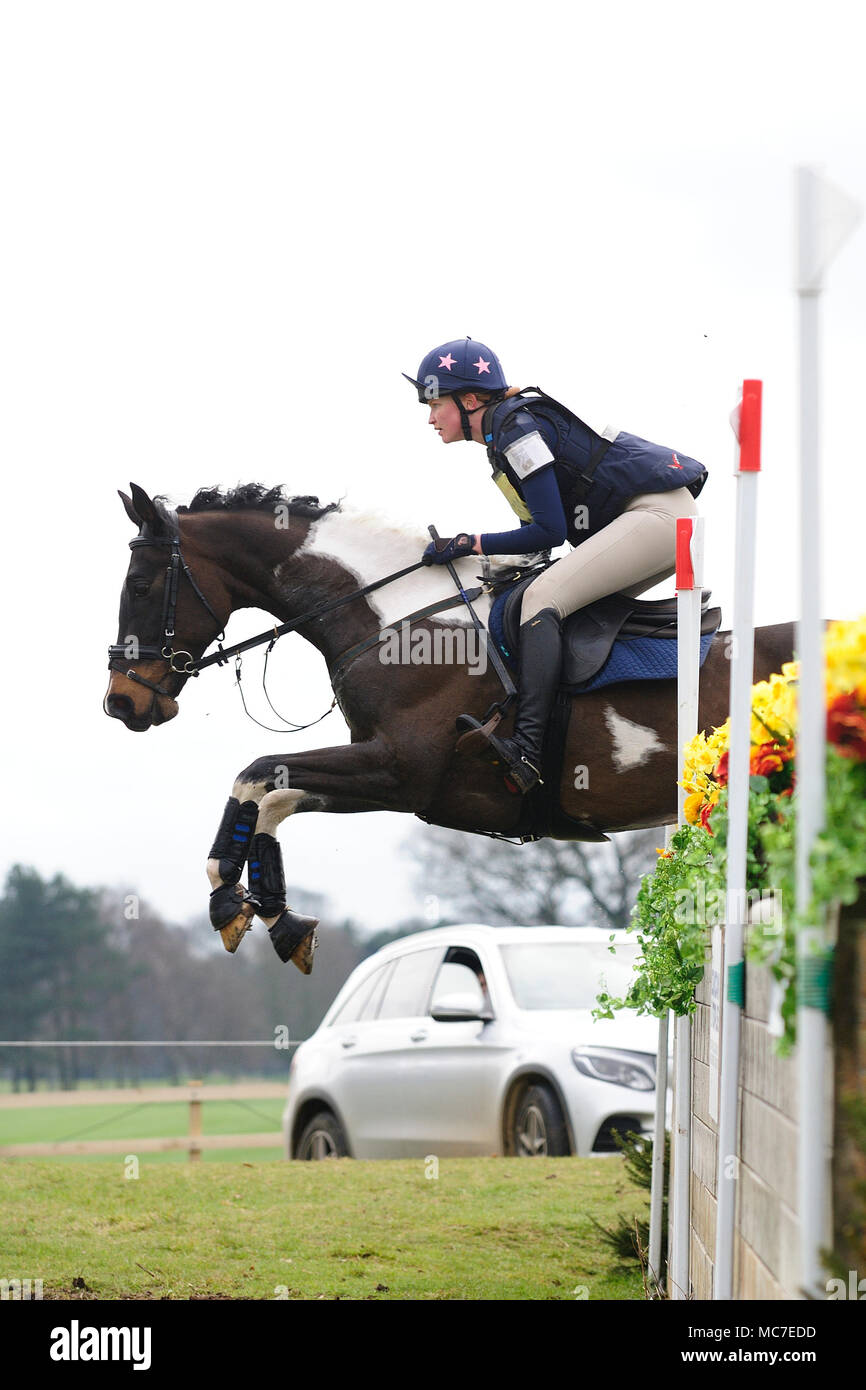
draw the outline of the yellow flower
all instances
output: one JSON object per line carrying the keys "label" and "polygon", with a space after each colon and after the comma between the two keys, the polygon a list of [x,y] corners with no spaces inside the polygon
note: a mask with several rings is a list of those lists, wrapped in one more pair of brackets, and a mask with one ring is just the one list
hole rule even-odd
{"label": "yellow flower", "polygon": [[700,793],[694,793],[686,798],[684,805],[684,814],[687,821],[691,824],[697,824],[699,820],[701,807],[704,799]]}
{"label": "yellow flower", "polygon": [[824,646],[826,661],[825,683],[828,701],[840,694],[858,690],[866,679],[866,615],[856,620],[830,623],[825,633]]}
{"label": "yellow flower", "polygon": [[[782,671],[754,684],[751,694],[750,743],[757,748],[776,738],[786,742],[796,736],[799,664],[796,660],[782,663]],[[708,733],[700,732],[684,747],[680,786],[687,792],[684,807],[685,819],[692,824],[699,823],[702,806],[715,804],[721,791],[714,777],[720,761],[730,746],[730,719]],[[836,622],[829,625],[825,636],[826,674],[825,684],[828,704],[839,695],[854,691],[859,702],[866,708],[866,615],[852,622]]]}
{"label": "yellow flower", "polygon": [[688,790],[695,790],[701,788],[708,791],[711,784],[709,780],[728,746],[729,734],[729,719],[724,725],[714,728],[710,736],[700,732],[685,746],[683,764],[683,785]]}

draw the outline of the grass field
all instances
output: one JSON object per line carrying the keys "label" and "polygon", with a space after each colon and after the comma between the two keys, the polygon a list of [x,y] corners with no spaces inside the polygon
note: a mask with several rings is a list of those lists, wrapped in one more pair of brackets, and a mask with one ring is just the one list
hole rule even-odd
{"label": "grass field", "polygon": [[324,1299],[452,1300],[471,1299],[638,1299],[644,1295],[637,1265],[624,1272],[594,1226],[646,1211],[646,1194],[630,1182],[619,1159],[442,1159],[434,1179],[423,1160],[262,1163],[260,1150],[252,1163],[164,1164],[142,1159],[137,1178],[125,1178],[123,1160],[71,1162],[21,1160],[0,1165],[0,1278],[42,1279],[45,1299]]}

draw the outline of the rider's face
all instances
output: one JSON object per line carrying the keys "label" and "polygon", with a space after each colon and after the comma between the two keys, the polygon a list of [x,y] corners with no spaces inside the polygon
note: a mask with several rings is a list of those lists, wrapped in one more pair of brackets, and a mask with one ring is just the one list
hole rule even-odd
{"label": "rider's face", "polygon": [[[427,422],[434,427],[444,443],[461,441],[464,437],[460,413],[455,398],[451,396],[444,396],[430,401],[430,413]],[[471,393],[464,398],[464,403],[470,410],[479,403]]]}
{"label": "rider's face", "polygon": [[434,427],[442,441],[446,443],[454,442],[463,438],[462,428],[459,411],[455,399],[451,396],[443,396],[431,401],[428,423]]}

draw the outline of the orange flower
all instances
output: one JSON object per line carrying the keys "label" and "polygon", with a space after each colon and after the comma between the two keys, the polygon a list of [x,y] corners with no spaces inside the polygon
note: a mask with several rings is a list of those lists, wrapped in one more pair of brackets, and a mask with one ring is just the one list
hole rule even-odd
{"label": "orange flower", "polygon": [[783,746],[773,742],[767,742],[752,750],[750,758],[750,772],[755,775],[768,777],[779,770],[795,756],[792,744]]}
{"label": "orange flower", "polygon": [[702,808],[700,814],[700,824],[709,834],[714,834],[708,821],[716,803],[707,803]]}
{"label": "orange flower", "polygon": [[859,704],[856,696],[853,692],[838,695],[829,705],[827,715],[827,739],[836,746],[841,755],[859,760],[866,760],[866,714]]}

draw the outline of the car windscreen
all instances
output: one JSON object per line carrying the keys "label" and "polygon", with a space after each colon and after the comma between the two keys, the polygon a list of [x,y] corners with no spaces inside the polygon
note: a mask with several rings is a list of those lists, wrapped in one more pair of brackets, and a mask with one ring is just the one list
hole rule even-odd
{"label": "car windscreen", "polygon": [[516,1005],[525,1010],[592,1009],[596,1004],[596,996],[603,983],[608,992],[615,995],[623,995],[634,977],[633,964],[640,948],[636,943],[612,943],[616,949],[612,955],[607,942],[545,942],[503,945],[500,949]]}

